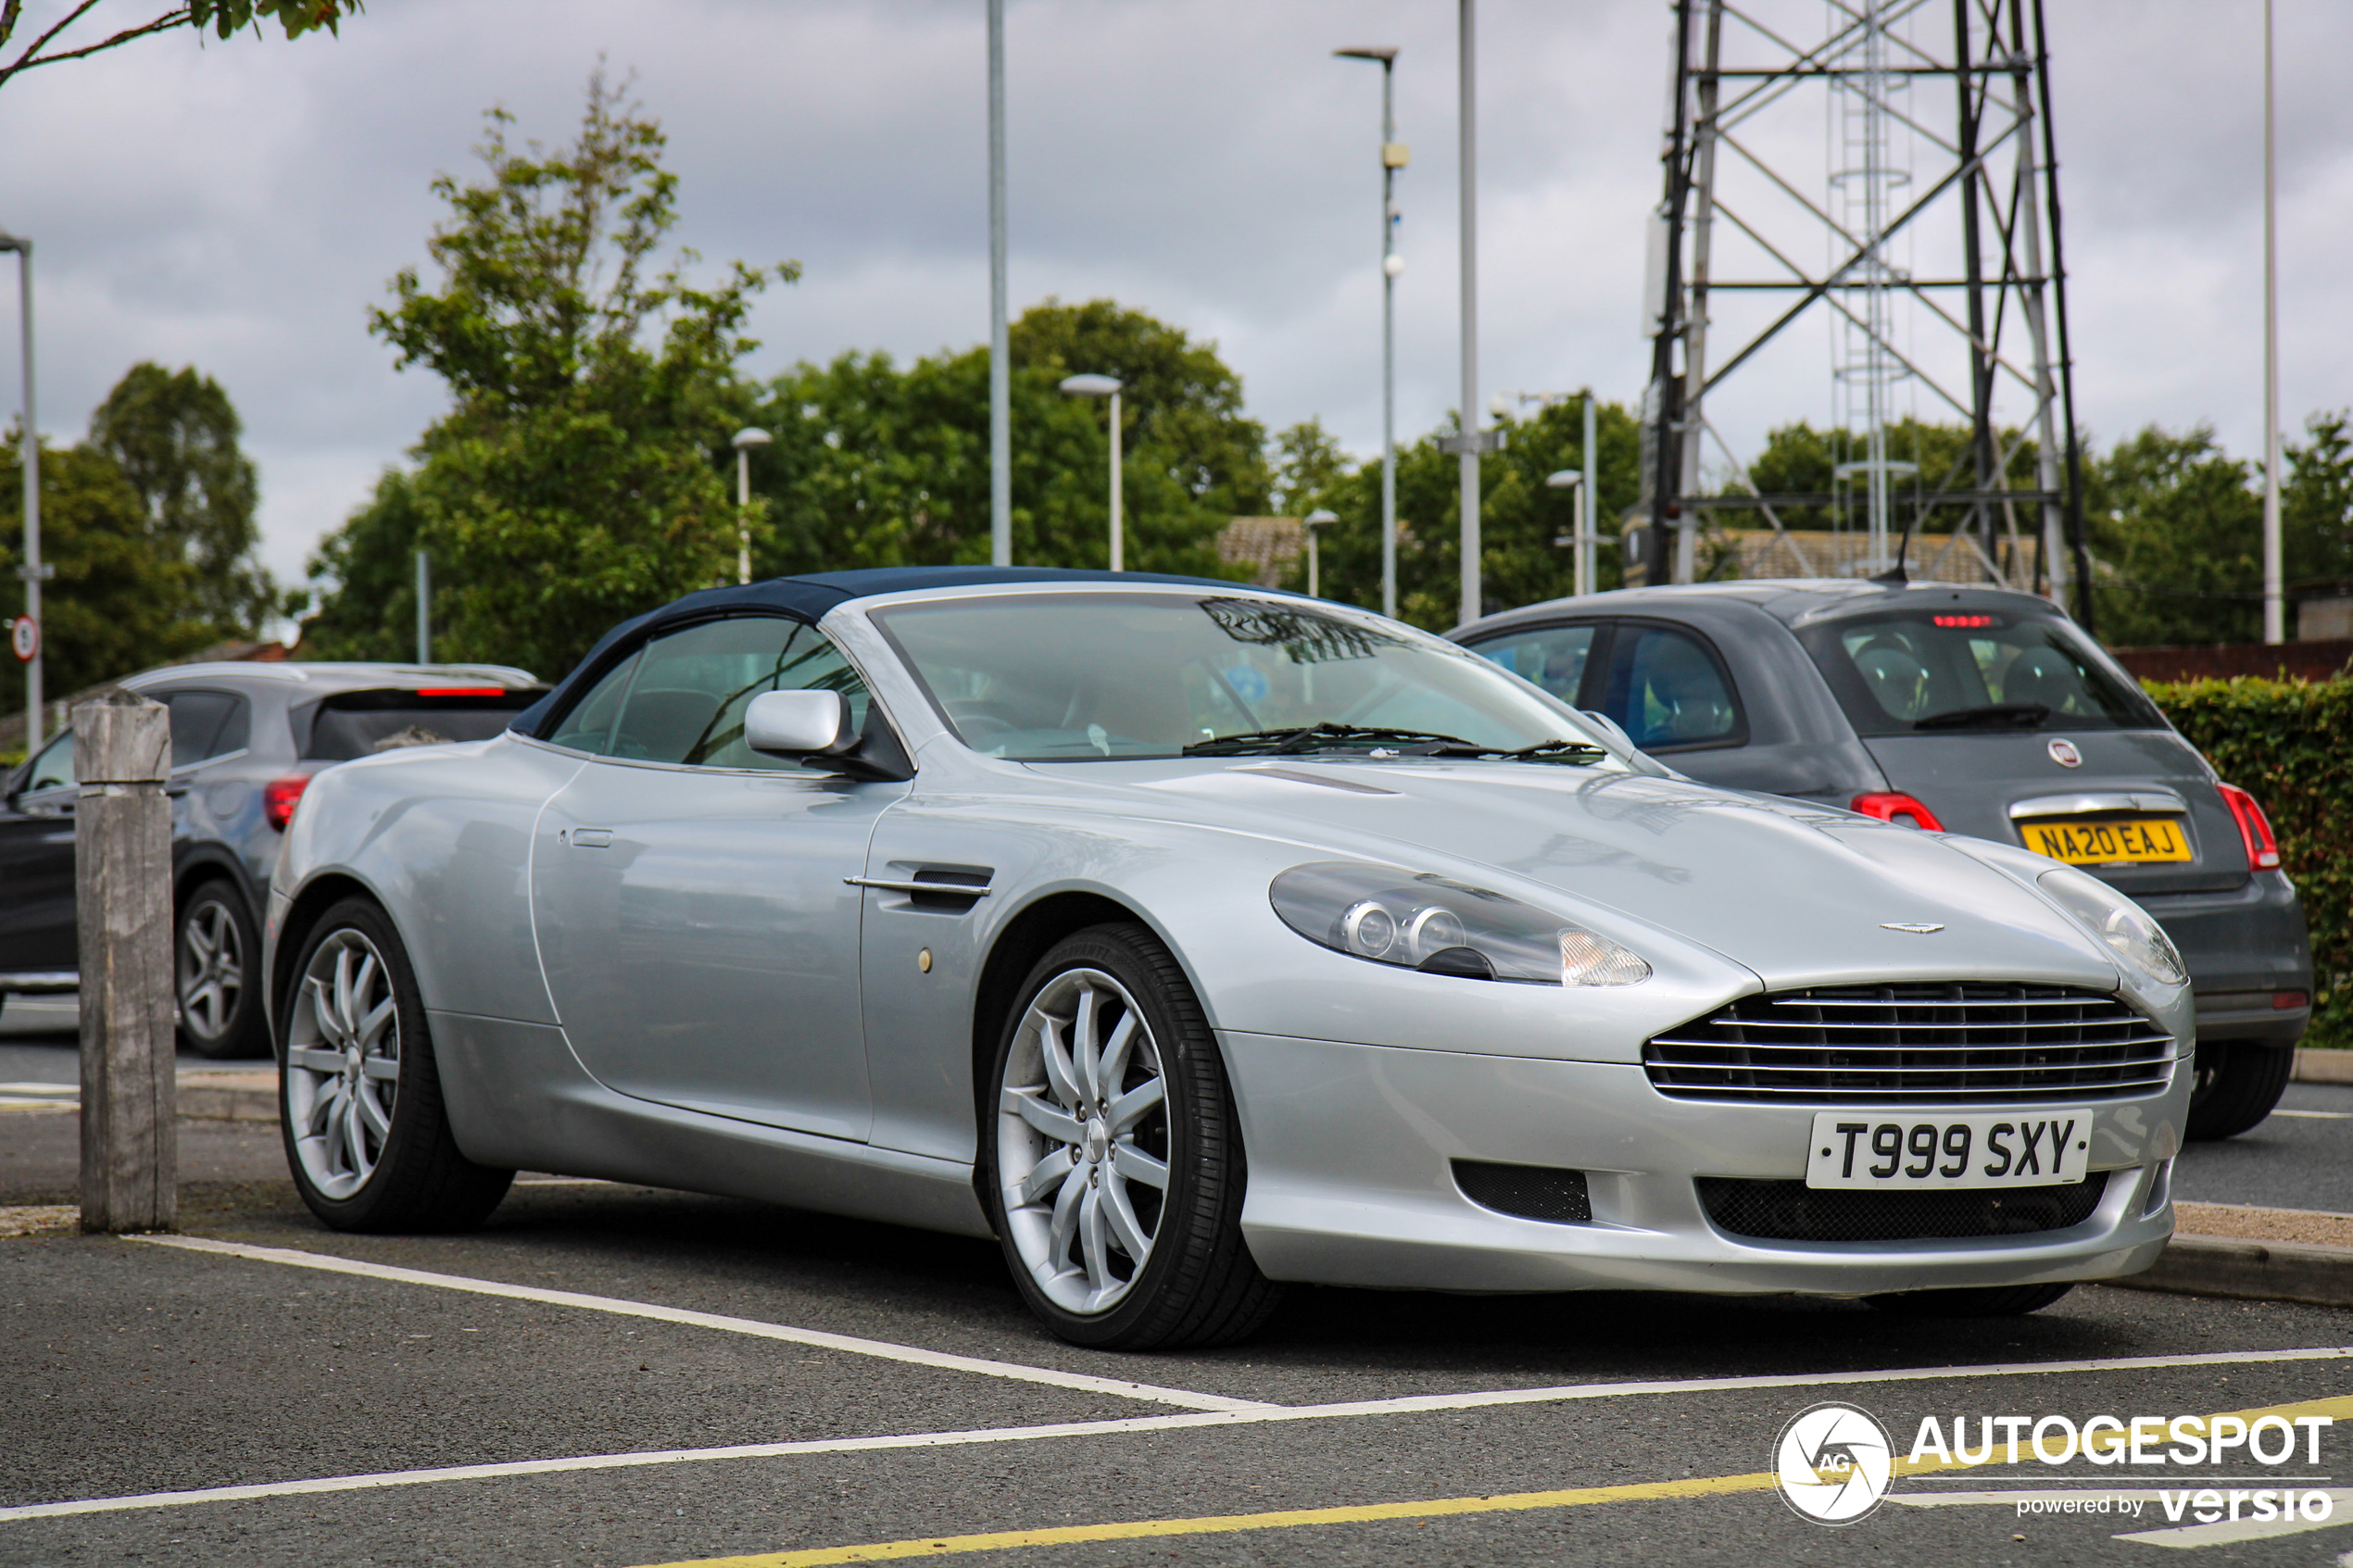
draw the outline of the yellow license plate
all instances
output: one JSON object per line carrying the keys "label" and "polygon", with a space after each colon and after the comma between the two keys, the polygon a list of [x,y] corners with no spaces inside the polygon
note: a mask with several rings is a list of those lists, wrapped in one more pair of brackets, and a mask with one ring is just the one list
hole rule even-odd
{"label": "yellow license plate", "polygon": [[2098,865],[2190,861],[2194,857],[2177,819],[2164,818],[2118,821],[2035,822],[2022,825],[2025,847],[2068,863]]}

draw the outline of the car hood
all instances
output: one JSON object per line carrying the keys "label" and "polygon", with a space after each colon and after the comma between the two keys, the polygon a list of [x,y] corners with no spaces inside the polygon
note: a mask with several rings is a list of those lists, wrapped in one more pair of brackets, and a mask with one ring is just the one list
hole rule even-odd
{"label": "car hood", "polygon": [[1471,880],[1585,919],[1640,948],[1643,927],[1704,947],[1756,972],[1768,987],[1911,979],[1977,978],[2116,987],[2118,969],[2087,932],[2020,881],[1937,835],[1776,797],[1616,771],[1493,763],[1308,761],[1286,759],[1215,767],[1195,763],[1090,765],[1094,786],[1121,796],[1131,811],[1149,798],[1196,822],[1272,834],[1327,850],[1329,857],[1375,859]]}

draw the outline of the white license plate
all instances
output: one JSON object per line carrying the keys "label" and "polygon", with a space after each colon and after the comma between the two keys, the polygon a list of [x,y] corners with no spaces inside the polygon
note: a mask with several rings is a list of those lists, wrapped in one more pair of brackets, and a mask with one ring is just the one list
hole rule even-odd
{"label": "white license plate", "polygon": [[1809,1188],[1877,1189],[1957,1189],[2032,1186],[2074,1183],[2086,1177],[2093,1113],[2082,1108],[1961,1114],[1923,1111],[1821,1111],[1815,1116],[1806,1181]]}

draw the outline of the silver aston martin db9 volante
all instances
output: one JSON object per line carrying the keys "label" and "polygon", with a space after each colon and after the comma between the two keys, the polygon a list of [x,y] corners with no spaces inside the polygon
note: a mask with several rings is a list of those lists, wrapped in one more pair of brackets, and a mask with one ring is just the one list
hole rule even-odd
{"label": "silver aston martin db9 volante", "polygon": [[1057,1334],[1093,1346],[1144,1348],[1233,1339],[1264,1320],[1282,1282],[1487,1292],[1627,1288],[1861,1297],[1896,1311],[2014,1313],[2152,1262],[2172,1228],[2167,1184],[2188,1096],[2193,1007],[2179,958],[2155,922],[2098,880],[2019,848],[1687,781],[1629,747],[1621,734],[1472,653],[1368,612],[1229,583],[1089,572],[947,569],[844,572],[703,592],[624,625],[501,736],[364,758],[321,773],[302,799],[277,863],[266,932],[288,1153],[304,1198],[328,1225],[362,1231],[478,1223],[522,1167],[724,1194],[1000,1240],[1019,1290]]}

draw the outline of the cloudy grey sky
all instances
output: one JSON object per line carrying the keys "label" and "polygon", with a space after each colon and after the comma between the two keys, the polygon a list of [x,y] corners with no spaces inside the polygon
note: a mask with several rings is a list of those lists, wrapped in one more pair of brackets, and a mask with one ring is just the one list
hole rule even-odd
{"label": "cloudy grey sky", "polygon": [[[0,93],[0,226],[37,238],[44,430],[71,440],[108,386],[137,359],[200,366],[230,389],[263,471],[267,561],[286,579],[441,408],[436,382],[395,370],[364,316],[437,219],[433,175],[468,171],[482,109],[498,103],[544,140],[565,137],[599,56],[664,123],[682,185],[680,240],[713,259],[801,260],[806,278],[762,303],[755,371],[862,347],[912,357],[987,335],[985,62],[982,0],[379,0],[337,39],[197,44],[183,33],[20,77]],[[1455,402],[1455,7],[1435,0],[1012,0],[1009,69],[1013,301],[1111,295],[1216,340],[1270,427],[1318,415],[1359,453],[1378,446],[1377,67],[1328,57],[1342,44],[1397,44],[1407,270],[1399,293],[1400,432],[1427,430]],[[2210,420],[2237,452],[2260,442],[2261,0],[2048,0],[2082,418],[2098,435]],[[1637,328],[1646,209],[1655,202],[1670,12],[1656,0],[1489,0],[1480,8],[1482,387],[1636,394],[1648,366]],[[2284,405],[2289,419],[2352,402],[2353,286],[2340,262],[2353,238],[2353,105],[2338,81],[2353,48],[2353,6],[2278,0]],[[1795,359],[1728,386],[1715,412],[1737,447],[1780,420],[1830,413],[1828,380]],[[14,309],[0,314],[0,418],[16,406]],[[1758,0],[1801,32],[1821,31],[1818,0]]]}

